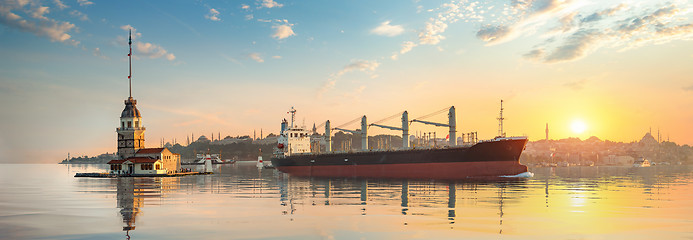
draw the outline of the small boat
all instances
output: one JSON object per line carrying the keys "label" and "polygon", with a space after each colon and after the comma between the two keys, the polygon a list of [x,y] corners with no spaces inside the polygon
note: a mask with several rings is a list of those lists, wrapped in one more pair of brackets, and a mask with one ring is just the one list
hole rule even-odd
{"label": "small boat", "polygon": [[650,161],[643,157],[640,157],[634,161],[633,166],[636,167],[650,167],[651,165]]}
{"label": "small boat", "polygon": [[204,165],[206,160],[210,160],[212,164],[230,164],[235,163],[235,160],[231,160],[229,159],[225,160],[221,160],[220,158],[220,154],[211,154],[207,153],[209,154],[197,154],[196,156],[196,160],[192,162],[182,162],[181,165]]}

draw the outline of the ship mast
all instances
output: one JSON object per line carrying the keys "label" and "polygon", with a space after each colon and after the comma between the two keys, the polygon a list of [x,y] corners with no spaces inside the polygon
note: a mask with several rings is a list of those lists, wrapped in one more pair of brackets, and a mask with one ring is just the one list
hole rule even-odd
{"label": "ship mast", "polygon": [[504,121],[503,112],[504,108],[503,107],[503,100],[501,100],[501,104],[499,117],[496,119],[499,121],[499,125],[498,136],[501,137],[505,137],[505,134],[503,130],[503,119]]}

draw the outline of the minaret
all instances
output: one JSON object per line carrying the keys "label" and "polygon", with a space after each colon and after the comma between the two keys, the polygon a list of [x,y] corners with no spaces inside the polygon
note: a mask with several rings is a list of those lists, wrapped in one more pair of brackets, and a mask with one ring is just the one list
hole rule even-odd
{"label": "minaret", "polygon": [[132,96],[131,79],[132,75],[131,73],[132,47],[131,32],[130,32],[128,45],[129,43],[129,74],[128,78],[129,82],[129,95],[128,99],[124,101],[125,107],[120,116],[120,126],[116,130],[118,137],[118,156],[122,159],[134,156],[137,150],[145,147],[144,142],[144,136],[145,128],[141,121],[141,115],[136,106],[137,101]]}
{"label": "minaret", "polygon": [[546,141],[550,140],[549,139],[549,130],[548,123],[546,123],[546,127],[545,131],[546,135]]}

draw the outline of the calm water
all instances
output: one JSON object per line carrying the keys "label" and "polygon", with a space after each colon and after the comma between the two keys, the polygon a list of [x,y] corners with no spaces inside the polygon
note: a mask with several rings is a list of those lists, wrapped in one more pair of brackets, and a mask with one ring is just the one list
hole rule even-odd
{"label": "calm water", "polygon": [[0,239],[128,239],[206,239],[522,239],[693,239],[693,166],[658,166],[646,168],[616,167],[575,167],[530,169],[536,174],[534,178],[507,182],[448,182],[407,180],[315,179],[295,178],[270,170],[258,170],[252,163],[217,166],[214,175],[194,176],[175,178],[132,178],[110,179],[75,178],[73,173],[100,171],[108,166],[96,165],[0,165]]}

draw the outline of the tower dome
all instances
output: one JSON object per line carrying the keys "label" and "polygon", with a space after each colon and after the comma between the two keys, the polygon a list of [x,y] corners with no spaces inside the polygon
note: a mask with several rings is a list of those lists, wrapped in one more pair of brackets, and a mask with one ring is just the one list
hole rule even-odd
{"label": "tower dome", "polygon": [[137,100],[136,100],[131,97],[128,98],[128,99],[124,101],[125,103],[125,107],[121,114],[121,118],[141,118],[141,115],[139,111],[136,106]]}

